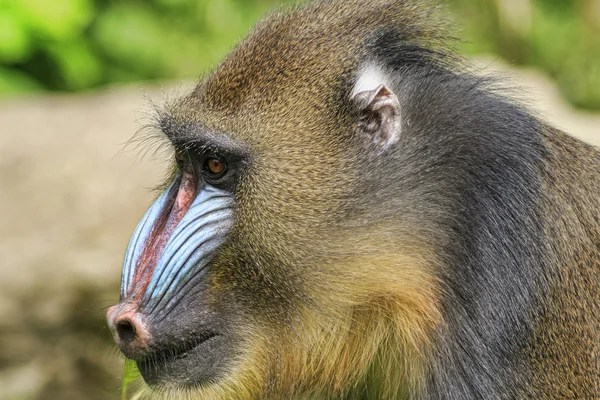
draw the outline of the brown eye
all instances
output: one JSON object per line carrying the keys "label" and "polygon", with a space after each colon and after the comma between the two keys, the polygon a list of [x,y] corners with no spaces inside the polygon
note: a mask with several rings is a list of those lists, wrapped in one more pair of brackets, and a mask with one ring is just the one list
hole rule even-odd
{"label": "brown eye", "polygon": [[205,170],[214,177],[219,177],[223,175],[226,171],[227,169],[227,164],[224,162],[216,158],[208,158],[205,165]]}

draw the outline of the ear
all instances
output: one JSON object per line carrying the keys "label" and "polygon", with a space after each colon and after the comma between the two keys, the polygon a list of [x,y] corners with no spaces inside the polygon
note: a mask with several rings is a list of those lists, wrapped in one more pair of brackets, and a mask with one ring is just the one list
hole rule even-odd
{"label": "ear", "polygon": [[387,74],[379,67],[375,65],[367,65],[362,70],[359,76],[352,94],[352,101],[358,109],[359,120],[357,126],[357,133],[364,137],[382,150],[385,150],[397,142],[399,138],[401,125],[400,105],[397,96],[386,86],[386,82],[389,80]]}
{"label": "ear", "polygon": [[397,142],[399,138],[401,125],[400,106],[397,96],[387,87],[381,83],[377,88],[360,92],[353,96],[353,100],[359,111],[359,120],[357,126],[358,134],[365,137],[382,150],[386,150]]}

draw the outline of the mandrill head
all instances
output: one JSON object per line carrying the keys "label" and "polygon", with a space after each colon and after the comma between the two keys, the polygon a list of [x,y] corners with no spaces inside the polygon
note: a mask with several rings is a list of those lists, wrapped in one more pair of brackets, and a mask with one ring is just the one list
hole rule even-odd
{"label": "mandrill head", "polygon": [[443,72],[438,53],[426,48],[431,32],[423,27],[415,5],[401,0],[319,1],[268,17],[190,94],[166,105],[158,114],[159,127],[174,147],[176,174],[136,227],[124,260],[120,302],[108,311],[107,320],[117,343],[126,357],[135,360],[146,383],[158,392],[187,393],[205,399],[290,398],[328,398],[369,392],[375,398],[393,398],[421,384],[430,335],[439,321],[433,247],[445,239],[434,234],[442,205],[434,195],[421,178],[430,170],[416,134],[422,128],[413,118],[409,98],[418,94],[411,84],[414,75]]}

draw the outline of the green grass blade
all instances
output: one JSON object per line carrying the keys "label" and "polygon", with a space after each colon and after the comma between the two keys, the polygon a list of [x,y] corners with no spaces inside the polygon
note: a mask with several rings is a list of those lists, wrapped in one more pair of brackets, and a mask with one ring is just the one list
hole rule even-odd
{"label": "green grass blade", "polygon": [[121,396],[121,400],[126,400],[128,399],[127,395],[127,391],[129,384],[133,382],[139,378],[139,372],[136,365],[135,361],[129,359],[125,359],[123,371],[122,388]]}

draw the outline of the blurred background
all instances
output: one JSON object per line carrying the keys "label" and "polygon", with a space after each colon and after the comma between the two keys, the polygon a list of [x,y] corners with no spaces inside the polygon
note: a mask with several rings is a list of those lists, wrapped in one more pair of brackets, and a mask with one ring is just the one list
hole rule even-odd
{"label": "blurred background", "polygon": [[[119,399],[122,364],[104,321],[105,309],[117,301],[121,262],[129,235],[155,194],[152,188],[160,183],[166,157],[152,147],[124,146],[152,111],[151,103],[190,89],[195,78],[211,68],[263,13],[283,1],[269,0],[0,0],[0,211],[0,371],[0,399]],[[510,87],[524,87],[520,94],[542,117],[590,142],[600,145],[600,44],[600,0],[447,0],[448,13],[455,20],[455,35],[464,41],[458,46],[484,73],[493,70],[511,80]]]}
{"label": "blurred background", "polygon": [[[38,93],[42,91],[63,91],[74,92],[116,83],[186,78],[195,77],[205,71],[223,56],[234,41],[244,34],[264,11],[283,1],[267,0],[0,0],[0,94]],[[468,54],[487,53],[496,54],[516,64],[539,67],[555,80],[566,98],[577,107],[600,110],[600,4],[598,0],[447,0],[461,26],[460,37],[466,39],[464,49]]]}

